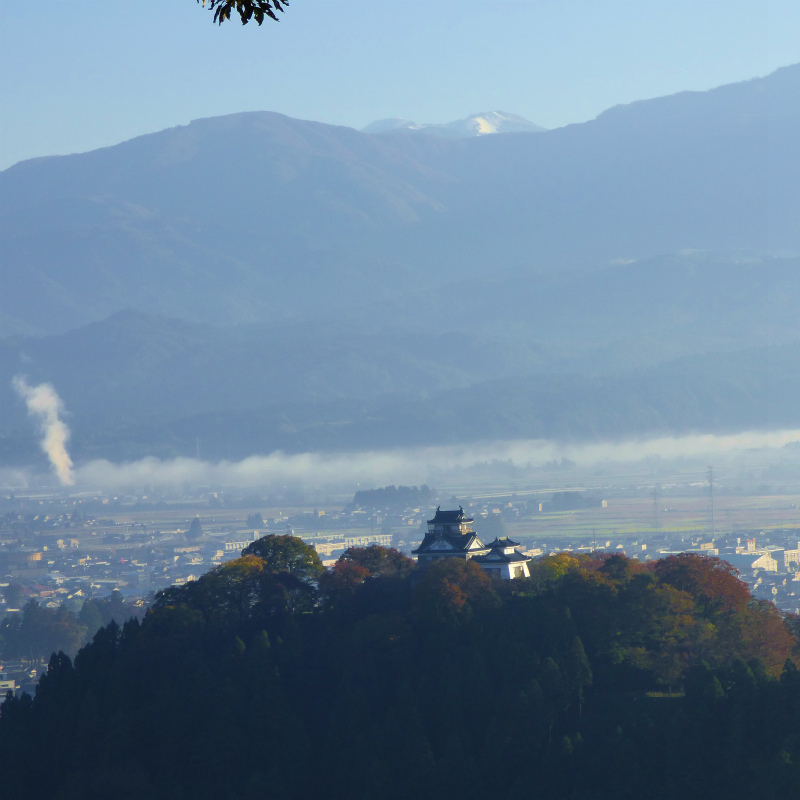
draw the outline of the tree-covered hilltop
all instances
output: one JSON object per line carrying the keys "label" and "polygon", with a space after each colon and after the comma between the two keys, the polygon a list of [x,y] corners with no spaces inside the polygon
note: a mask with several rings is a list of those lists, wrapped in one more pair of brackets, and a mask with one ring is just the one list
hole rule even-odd
{"label": "tree-covered hilltop", "polygon": [[693,555],[675,556],[648,566],[622,556],[574,557],[564,554],[535,561],[530,579],[494,583],[475,563],[447,560],[424,571],[395,551],[375,546],[349,549],[331,571],[323,569],[313,549],[290,536],[267,536],[250,546],[242,557],[214,569],[194,583],[162,592],[144,620],[105,626],[73,660],[55,653],[34,698],[6,699],[0,719],[0,750],[4,761],[3,797],[106,798],[377,798],[439,797],[556,800],[794,797],[800,784],[800,681],[796,619],[785,620],[773,606],[755,600],[726,563]]}
{"label": "tree-covered hilltop", "polygon": [[406,508],[418,506],[430,505],[435,497],[435,492],[424,484],[420,487],[398,486],[392,485],[376,489],[360,490],[355,493],[353,502],[355,506],[372,509],[387,509],[401,511]]}

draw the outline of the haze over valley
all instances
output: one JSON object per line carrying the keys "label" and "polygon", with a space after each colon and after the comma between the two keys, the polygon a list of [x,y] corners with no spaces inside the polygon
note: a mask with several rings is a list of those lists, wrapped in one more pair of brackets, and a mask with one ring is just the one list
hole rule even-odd
{"label": "haze over valley", "polygon": [[421,128],[368,133],[261,112],[206,119],[85,154],[28,160],[0,173],[3,288],[0,305],[0,401],[4,409],[0,453],[5,466],[21,467],[40,459],[37,435],[11,382],[52,383],[69,415],[70,451],[75,460],[194,457],[233,459],[272,452],[354,451],[531,439],[578,442],[800,427],[800,269],[800,176],[795,151],[800,119],[800,64],[751,81],[615,107],[589,122],[552,130],[448,138]]}

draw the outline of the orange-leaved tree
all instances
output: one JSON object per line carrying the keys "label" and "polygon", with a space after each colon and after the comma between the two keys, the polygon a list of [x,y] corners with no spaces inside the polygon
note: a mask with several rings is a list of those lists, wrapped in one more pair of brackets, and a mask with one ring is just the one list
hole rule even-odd
{"label": "orange-leaved tree", "polygon": [[365,568],[370,576],[405,577],[417,566],[414,560],[405,556],[396,549],[383,547],[376,544],[372,544],[366,547],[352,547],[345,550],[339,561],[353,563]]}
{"label": "orange-leaved tree", "polygon": [[750,598],[750,592],[746,583],[739,579],[737,570],[730,564],[716,557],[708,557],[690,553],[682,553],[664,558],[655,562],[652,569],[659,580],[692,595],[699,610],[707,619],[721,612],[729,612],[745,608]]}
{"label": "orange-leaved tree", "polygon": [[415,589],[415,610],[418,615],[433,621],[447,621],[464,614],[468,615],[474,608],[492,606],[499,604],[499,599],[486,572],[476,562],[447,558],[426,568]]}
{"label": "orange-leaved tree", "polygon": [[416,563],[395,549],[372,544],[366,547],[353,547],[346,549],[331,569],[320,576],[319,582],[321,594],[328,605],[333,605],[355,594],[358,587],[369,579],[401,579],[409,575],[416,567]]}

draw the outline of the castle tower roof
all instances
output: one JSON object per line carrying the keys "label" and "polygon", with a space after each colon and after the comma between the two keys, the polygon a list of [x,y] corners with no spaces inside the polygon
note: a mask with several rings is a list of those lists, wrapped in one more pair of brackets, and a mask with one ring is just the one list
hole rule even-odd
{"label": "castle tower roof", "polygon": [[443,510],[437,505],[436,513],[433,519],[427,521],[429,525],[457,525],[463,522],[470,523],[474,521],[472,518],[468,518],[464,512],[463,507],[459,506],[459,510]]}

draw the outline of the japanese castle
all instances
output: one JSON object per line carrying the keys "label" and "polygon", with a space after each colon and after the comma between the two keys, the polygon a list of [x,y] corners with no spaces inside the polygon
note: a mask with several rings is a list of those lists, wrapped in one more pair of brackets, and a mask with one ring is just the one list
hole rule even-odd
{"label": "japanese castle", "polygon": [[474,520],[465,516],[463,509],[442,511],[439,506],[433,519],[427,521],[428,531],[417,549],[412,551],[422,566],[443,558],[473,559],[477,563],[492,577],[504,579],[529,577],[528,562],[531,560],[516,549],[520,545],[507,537],[497,538],[488,545],[484,544],[472,528],[471,524]]}

